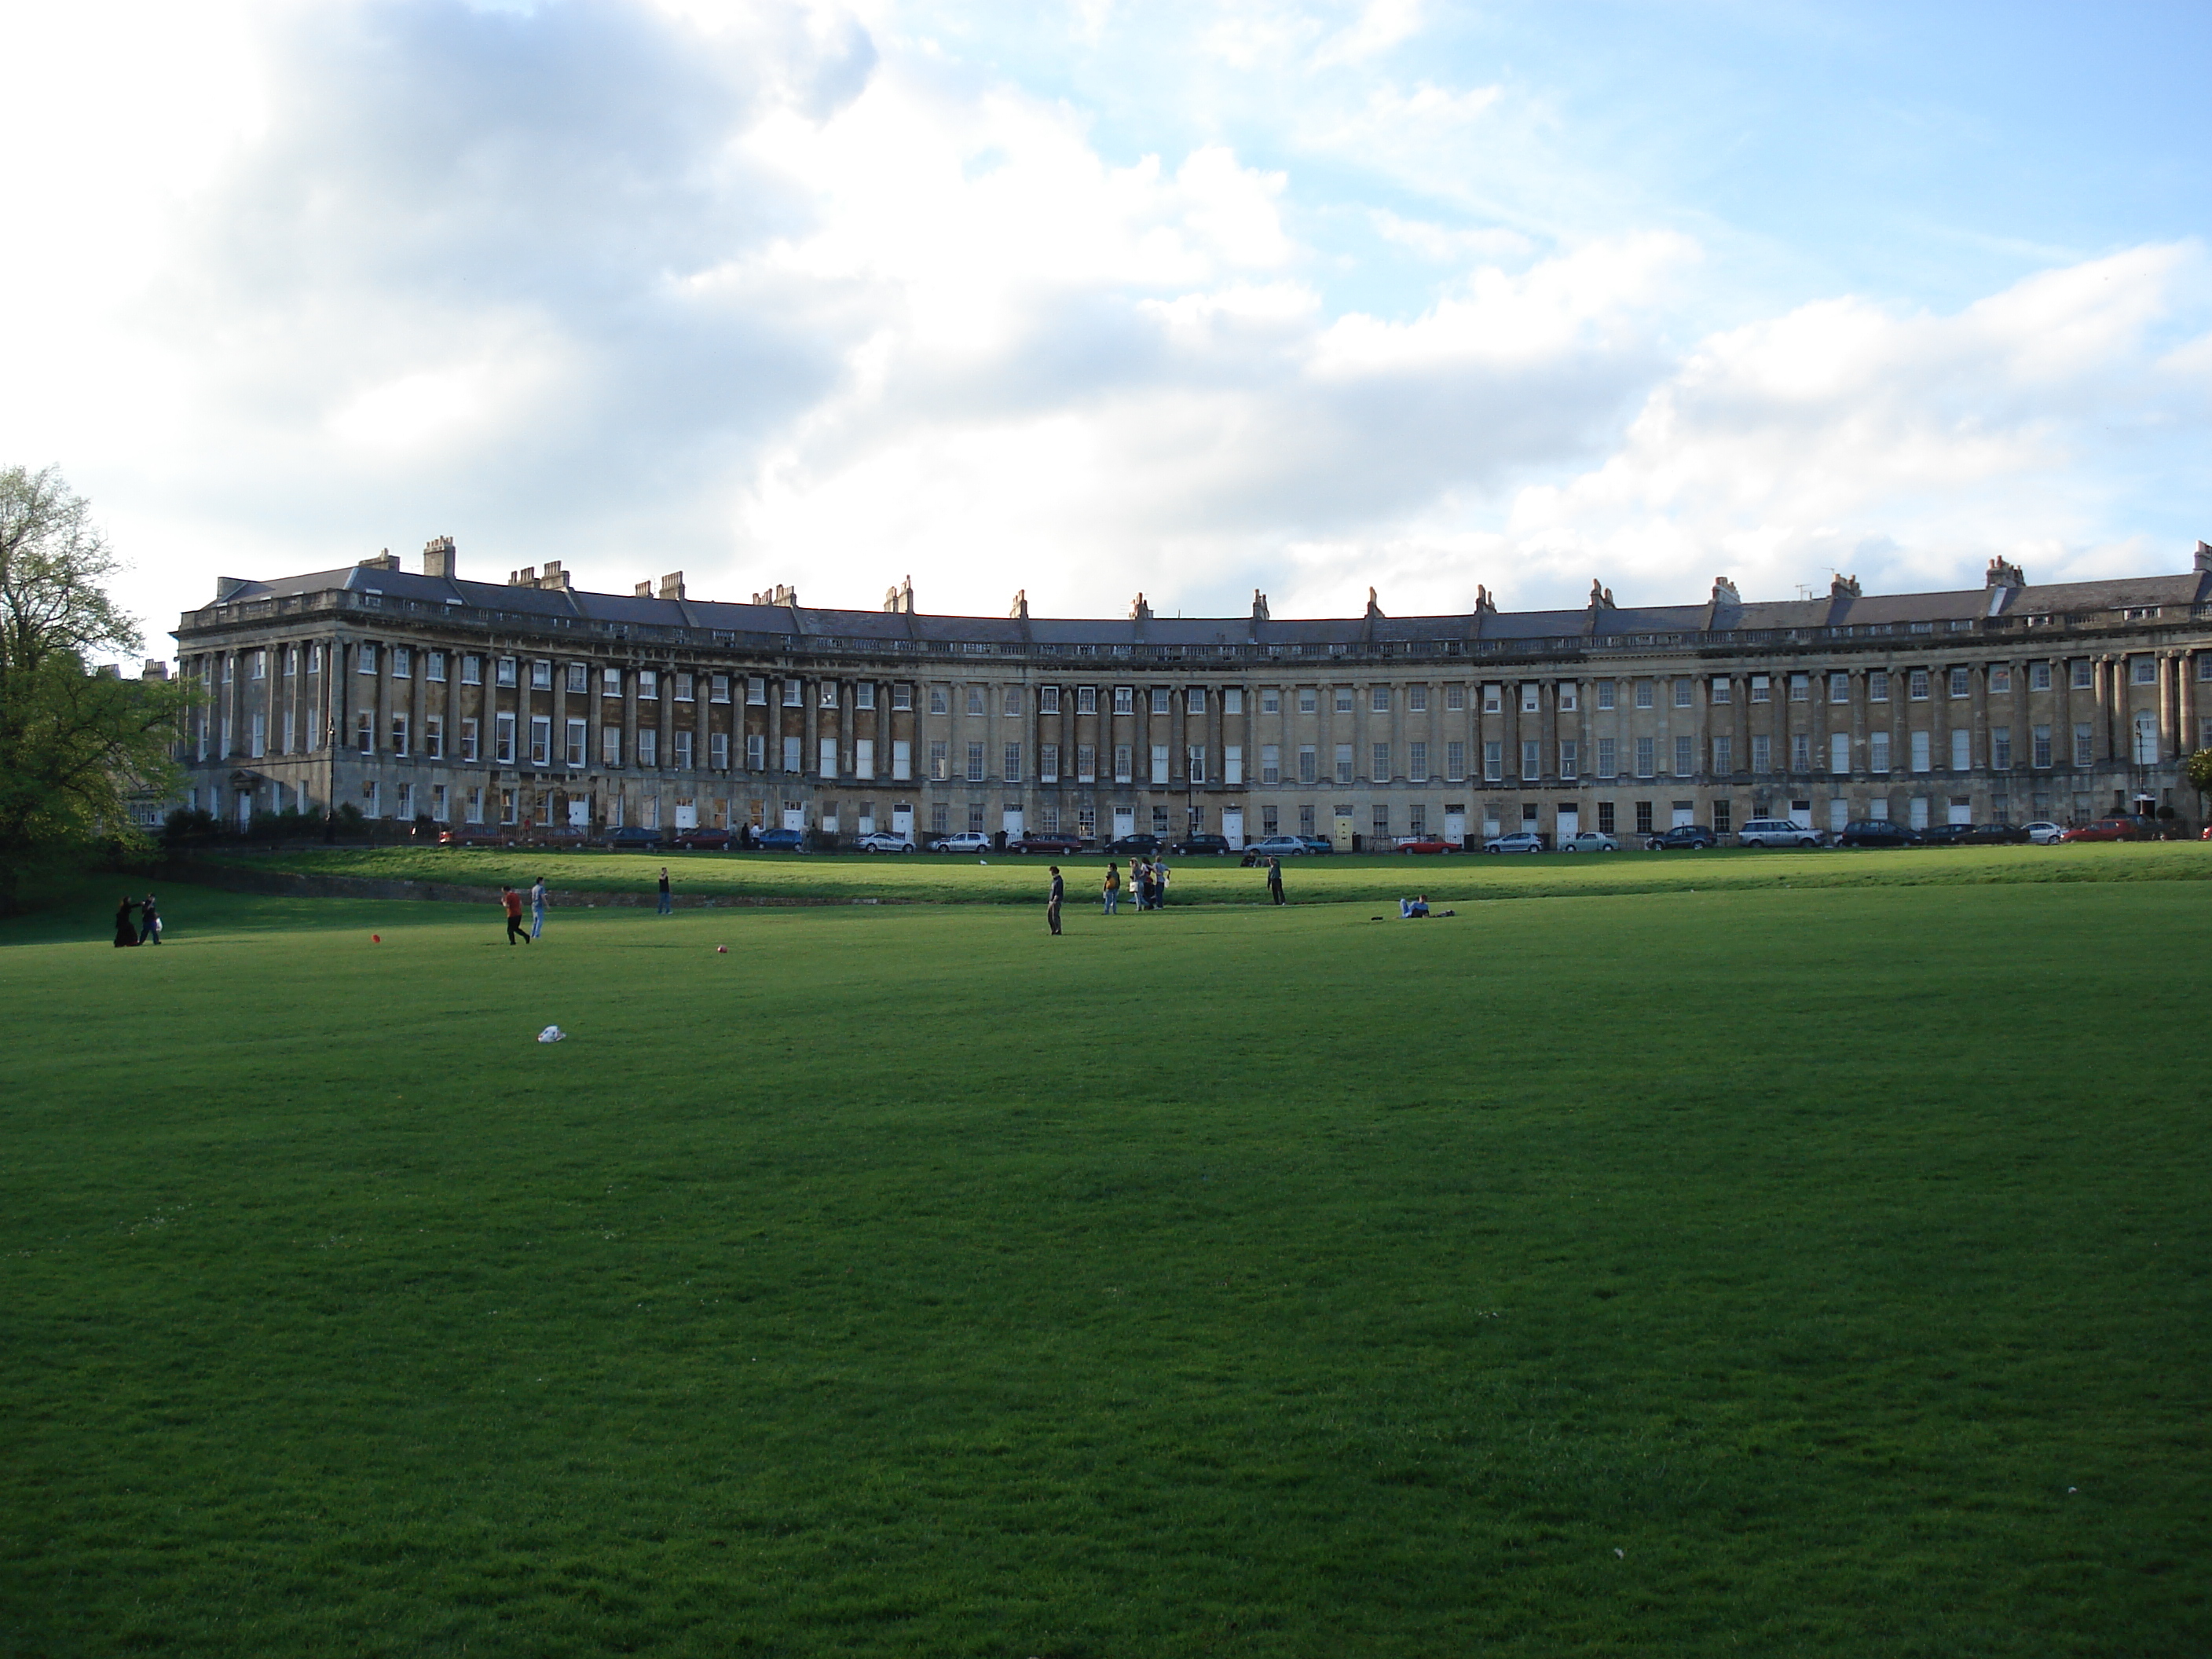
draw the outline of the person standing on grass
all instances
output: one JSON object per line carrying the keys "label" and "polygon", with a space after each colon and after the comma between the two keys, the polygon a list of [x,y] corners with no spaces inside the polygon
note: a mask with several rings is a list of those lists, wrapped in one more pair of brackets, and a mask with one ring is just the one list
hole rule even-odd
{"label": "person standing on grass", "polygon": [[501,902],[505,911],[507,928],[507,940],[510,946],[519,939],[525,944],[531,943],[531,936],[523,925],[523,895],[510,885],[502,887]]}
{"label": "person standing on grass", "polygon": [[530,937],[534,941],[541,936],[544,919],[547,895],[544,878],[541,875],[534,880],[530,894],[532,917]]}
{"label": "person standing on grass", "polygon": [[1267,882],[1272,902],[1278,907],[1285,903],[1279,856],[1271,854],[1267,861]]}
{"label": "person standing on grass", "polygon": [[113,942],[115,948],[135,947],[139,944],[136,919],[137,902],[126,896],[120,901],[115,917],[115,934]]}
{"label": "person standing on grass", "polygon": [[155,896],[149,893],[139,905],[140,921],[140,931],[138,942],[142,945],[156,945],[160,944],[161,921]]}
{"label": "person standing on grass", "polygon": [[1110,860],[1106,870],[1102,889],[1103,914],[1108,917],[1116,915],[1121,884],[1121,876],[1116,864]]}
{"label": "person standing on grass", "polygon": [[1155,896],[1154,908],[1163,908],[1166,901],[1171,874],[1170,867],[1164,858],[1154,860],[1152,869]]}
{"label": "person standing on grass", "polygon": [[1048,893],[1047,918],[1050,934],[1057,937],[1062,933],[1061,913],[1064,893],[1064,882],[1059,866],[1049,867],[1050,883]]}
{"label": "person standing on grass", "polygon": [[669,873],[666,866],[662,866],[659,871],[658,881],[658,914],[664,915],[672,914],[672,901]]}

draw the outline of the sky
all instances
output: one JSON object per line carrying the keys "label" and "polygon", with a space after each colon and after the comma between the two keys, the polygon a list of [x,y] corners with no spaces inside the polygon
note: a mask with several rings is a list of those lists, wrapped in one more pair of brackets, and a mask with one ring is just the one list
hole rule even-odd
{"label": "sky", "polygon": [[16,228],[0,271],[0,465],[58,465],[108,532],[152,651],[222,575],[272,578],[454,537],[463,574],[493,580],[553,558],[606,592],[681,569],[694,597],[735,599],[789,582],[806,604],[871,608],[908,574],[921,610],[1003,616],[1018,589],[1040,615],[1242,614],[1256,588],[1284,615],[1463,611],[1484,586],[1508,609],[1580,604],[1595,578],[1625,604],[1696,602],[1724,574],[1749,599],[1788,598],[1845,572],[1873,592],[1976,586],[1995,555],[2043,581],[2183,569],[2212,522],[2212,176],[2203,160],[2212,6],[1651,1],[1449,4],[1436,0],[758,3],[698,0],[0,0],[0,52],[18,69],[0,117]]}

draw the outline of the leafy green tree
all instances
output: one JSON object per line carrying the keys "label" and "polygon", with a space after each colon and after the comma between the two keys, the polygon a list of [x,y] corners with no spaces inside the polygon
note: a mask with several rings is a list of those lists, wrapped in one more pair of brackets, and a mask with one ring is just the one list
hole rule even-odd
{"label": "leafy green tree", "polygon": [[2205,796],[2212,794],[2212,748],[2198,750],[2191,756],[2185,765],[2185,776],[2200,798],[2200,817]]}
{"label": "leafy green tree", "polygon": [[179,777],[172,753],[188,693],[181,683],[125,679],[94,665],[100,658],[134,654],[143,647],[139,630],[106,591],[119,564],[90,518],[89,502],[70,493],[58,468],[32,473],[20,466],[0,471],[0,912],[15,908],[24,872],[39,860],[100,836],[129,842],[144,839],[130,823],[125,799],[138,792],[169,793]]}

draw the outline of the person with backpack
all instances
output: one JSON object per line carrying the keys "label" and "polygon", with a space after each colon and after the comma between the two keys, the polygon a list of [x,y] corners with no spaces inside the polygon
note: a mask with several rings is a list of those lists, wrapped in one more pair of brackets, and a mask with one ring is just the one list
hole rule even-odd
{"label": "person with backpack", "polygon": [[1116,864],[1110,860],[1106,869],[1102,889],[1103,914],[1108,917],[1116,915],[1121,884],[1121,878]]}

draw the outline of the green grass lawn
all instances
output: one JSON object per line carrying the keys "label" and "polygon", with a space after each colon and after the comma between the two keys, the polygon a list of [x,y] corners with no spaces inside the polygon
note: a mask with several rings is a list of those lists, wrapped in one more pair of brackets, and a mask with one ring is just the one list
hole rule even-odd
{"label": "green grass lawn", "polygon": [[[1328,855],[1284,860],[1286,890],[1292,902],[1379,902],[1418,891],[1444,900],[1771,888],[2212,879],[2212,843],[2171,842],[1967,848],[1793,851],[1746,849],[1583,855]],[[1054,863],[1067,875],[1071,894],[1096,895],[1108,859],[1101,854],[1075,856],[684,854],[639,854],[395,848],[220,855],[228,862],[296,872],[470,884],[527,882],[542,872],[556,890],[648,892],[665,864],[678,891],[696,896],[895,899],[944,903],[1038,902]],[[1265,873],[1223,857],[1170,860],[1172,903],[1265,903]]]}
{"label": "green grass lawn", "polygon": [[[1014,906],[554,914],[541,945],[506,947],[495,918],[448,905],[258,900],[167,887],[167,945],[113,951],[99,908],[0,927],[1,1643],[8,1653],[700,1655],[2191,1654],[2211,1649],[2211,1116],[2202,1078],[2210,884],[2142,877],[2171,848],[1705,860],[1419,860],[1423,884],[1662,880],[1662,891],[1470,907],[1454,921],[1375,925],[1372,904],[1201,908],[1109,921],[1073,907],[1063,939]],[[1796,873],[1938,868],[1956,884],[1802,886]],[[1389,874],[1348,864],[1293,878],[1353,893]],[[879,880],[910,860],[787,862]]]}

